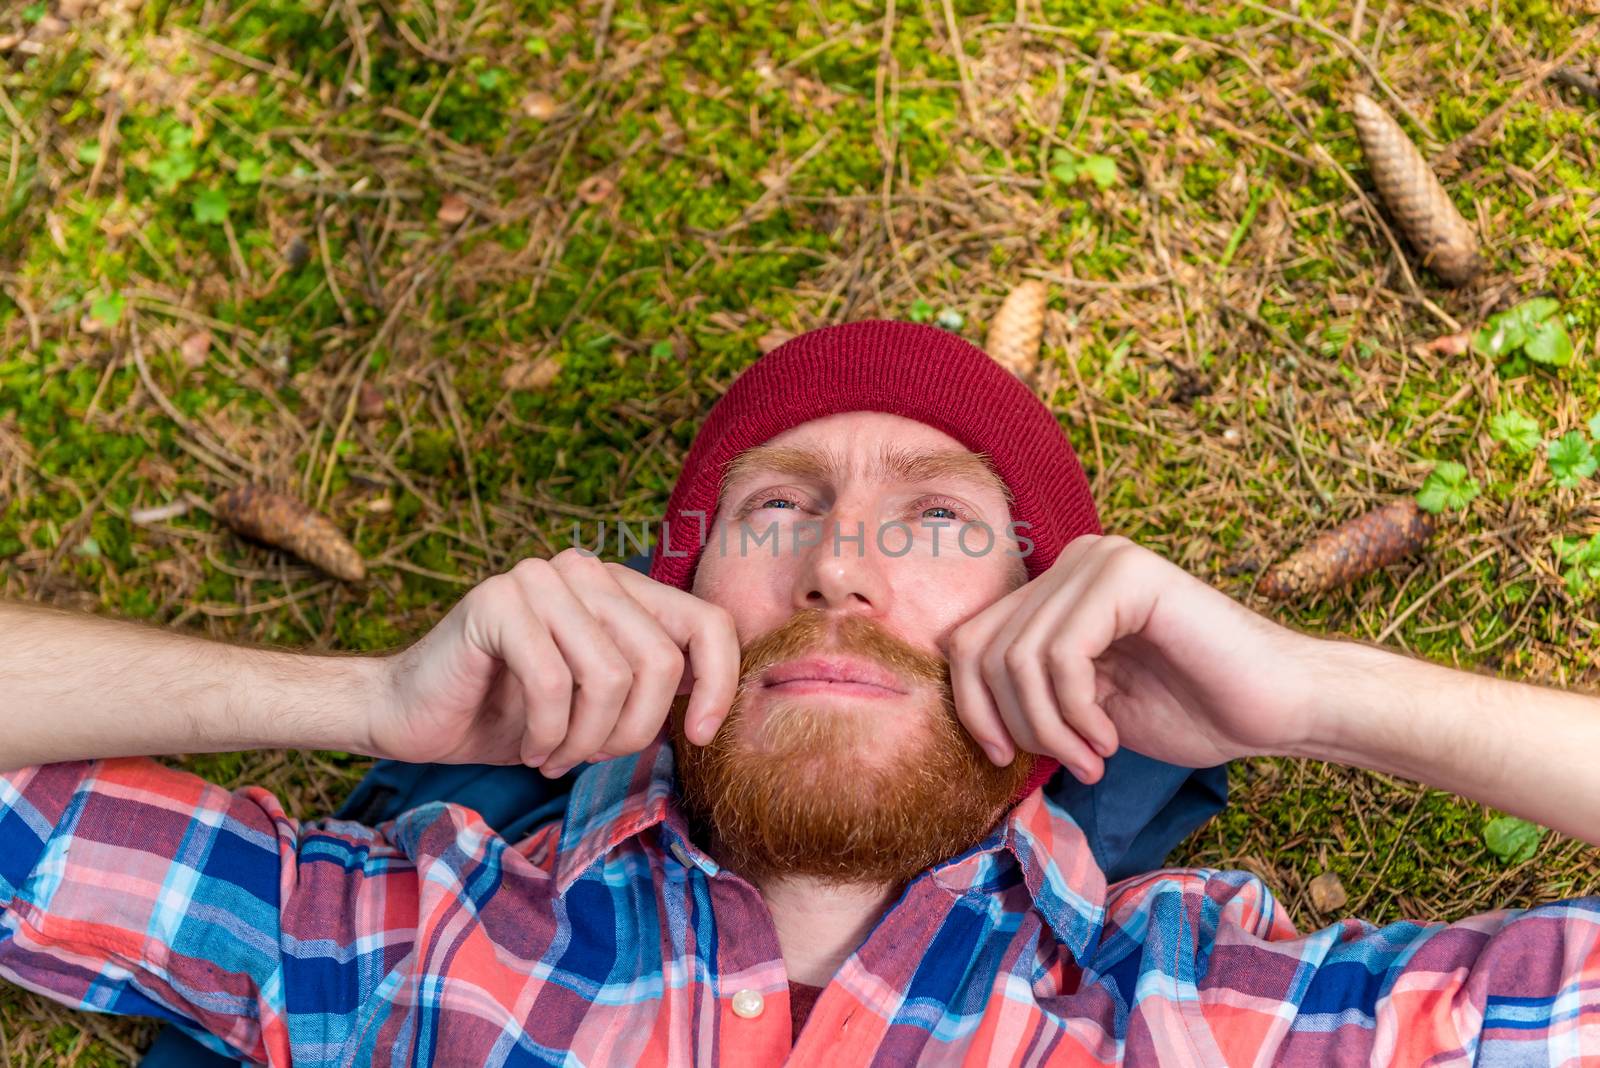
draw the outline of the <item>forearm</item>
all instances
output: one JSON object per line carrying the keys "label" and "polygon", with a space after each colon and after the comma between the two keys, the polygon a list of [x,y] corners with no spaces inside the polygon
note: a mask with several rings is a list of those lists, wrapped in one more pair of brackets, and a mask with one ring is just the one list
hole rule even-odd
{"label": "forearm", "polygon": [[236,646],[184,636],[154,627],[28,605],[0,602],[0,770],[66,760],[166,753],[290,747],[366,752],[365,715],[382,683],[382,660],[356,656],[321,656]]}
{"label": "forearm", "polygon": [[1600,776],[1595,773],[1595,754],[1600,752],[1600,699],[1451,669],[1355,643],[1323,642],[1317,657],[1319,704],[1311,719],[1320,729],[1298,754],[1403,776],[1475,800],[1600,845]]}

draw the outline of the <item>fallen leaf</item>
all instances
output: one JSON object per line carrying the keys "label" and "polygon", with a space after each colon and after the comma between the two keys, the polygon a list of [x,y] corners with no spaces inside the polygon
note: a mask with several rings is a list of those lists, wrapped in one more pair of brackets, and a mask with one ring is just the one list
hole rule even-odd
{"label": "fallen leaf", "polygon": [[180,355],[185,365],[190,368],[199,368],[205,364],[213,339],[209,330],[199,330],[187,336],[181,343],[179,349]]}
{"label": "fallen leaf", "polygon": [[1449,356],[1459,356],[1465,354],[1470,348],[1472,336],[1469,332],[1460,332],[1437,337],[1426,343],[1423,347],[1426,353]]}
{"label": "fallen leaf", "polygon": [[1348,895],[1337,875],[1331,872],[1325,872],[1312,880],[1308,887],[1308,891],[1313,907],[1320,913],[1326,914],[1336,912],[1348,903]]}
{"label": "fallen leaf", "polygon": [[39,40],[49,40],[66,32],[69,26],[66,21],[51,15],[44,15],[35,25],[31,36]]}
{"label": "fallen leaf", "polygon": [[781,329],[774,329],[762,335],[757,341],[758,348],[764,354],[772,351],[795,336],[792,332]]}
{"label": "fallen leaf", "polygon": [[384,515],[392,513],[394,509],[394,501],[390,498],[386,496],[374,498],[367,501],[365,507],[370,514],[379,515]]}
{"label": "fallen leaf", "polygon": [[465,220],[469,212],[469,206],[465,198],[455,192],[445,194],[436,213],[437,220],[448,225],[456,225]]}
{"label": "fallen leaf", "polygon": [[504,388],[512,391],[541,390],[548,387],[555,379],[560,371],[560,364],[555,358],[546,356],[532,361],[523,361],[511,364],[506,368],[501,377],[501,383]]}
{"label": "fallen leaf", "polygon": [[597,174],[586,179],[577,187],[577,197],[586,204],[594,205],[606,200],[611,196],[614,189],[614,184],[610,178]]}
{"label": "fallen leaf", "polygon": [[169,504],[130,511],[129,518],[133,523],[143,526],[163,522],[186,514],[193,506],[193,501],[187,497]]}
{"label": "fallen leaf", "polygon": [[371,420],[381,418],[386,414],[386,397],[384,391],[377,385],[369,381],[363,381],[357,398],[356,415],[363,420]]}
{"label": "fallen leaf", "polygon": [[285,247],[284,258],[290,270],[298,270],[306,265],[311,257],[311,251],[307,242],[301,236],[295,235]]}
{"label": "fallen leaf", "polygon": [[547,122],[559,112],[559,105],[553,96],[545,92],[536,90],[528,93],[523,98],[521,104],[524,114],[528,117],[541,122]]}

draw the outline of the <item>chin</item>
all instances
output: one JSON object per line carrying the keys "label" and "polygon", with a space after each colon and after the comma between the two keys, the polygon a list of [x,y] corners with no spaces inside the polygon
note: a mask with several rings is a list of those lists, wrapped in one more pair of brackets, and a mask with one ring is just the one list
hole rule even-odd
{"label": "chin", "polygon": [[745,752],[775,755],[803,762],[805,758],[888,767],[916,747],[928,743],[929,714],[925,703],[906,702],[906,707],[889,709],[870,704],[853,704],[830,699],[768,699],[747,710],[736,726],[735,744]]}

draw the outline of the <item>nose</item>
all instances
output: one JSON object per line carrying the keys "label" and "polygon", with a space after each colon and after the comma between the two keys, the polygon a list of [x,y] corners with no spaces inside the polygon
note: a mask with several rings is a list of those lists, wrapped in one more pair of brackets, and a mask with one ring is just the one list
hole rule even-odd
{"label": "nose", "polygon": [[816,544],[806,548],[796,572],[793,602],[796,609],[812,609],[834,613],[882,616],[889,610],[890,590],[881,555],[877,550],[873,532],[867,522],[830,516],[823,520],[823,528]]}

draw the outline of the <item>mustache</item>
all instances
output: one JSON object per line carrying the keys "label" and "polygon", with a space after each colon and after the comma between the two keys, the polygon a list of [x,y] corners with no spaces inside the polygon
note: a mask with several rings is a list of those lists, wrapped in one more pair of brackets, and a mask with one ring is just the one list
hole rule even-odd
{"label": "mustache", "polygon": [[911,684],[921,683],[949,690],[950,670],[948,660],[944,656],[918,648],[895,635],[875,620],[859,615],[832,617],[818,609],[801,609],[780,626],[745,645],[741,651],[739,691],[740,696],[760,685],[762,676],[772,666],[808,653],[842,652],[873,660]]}

